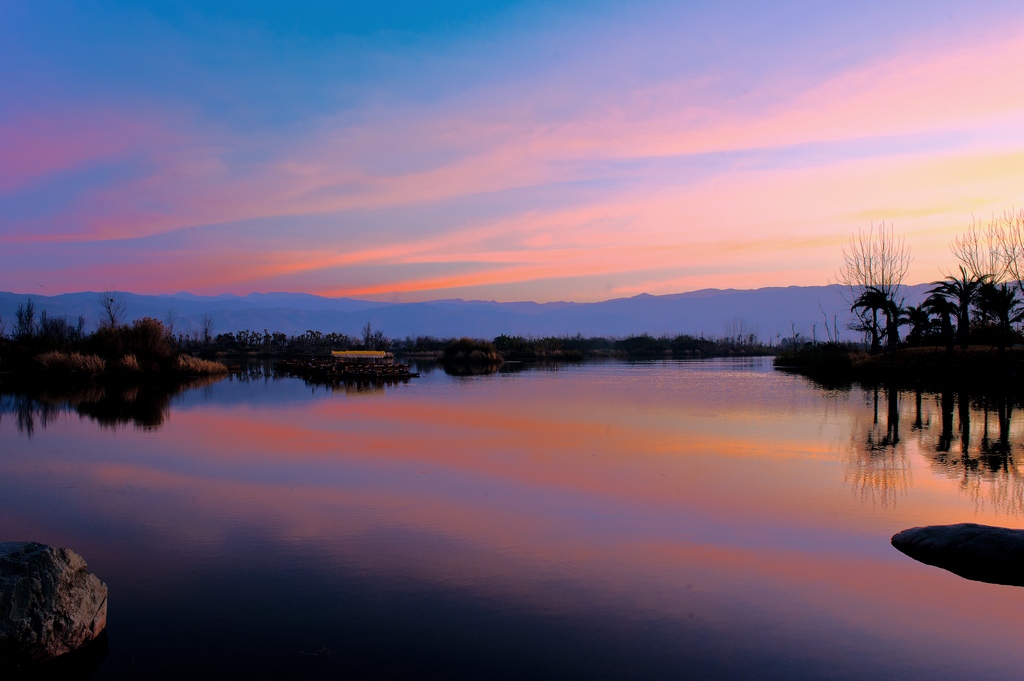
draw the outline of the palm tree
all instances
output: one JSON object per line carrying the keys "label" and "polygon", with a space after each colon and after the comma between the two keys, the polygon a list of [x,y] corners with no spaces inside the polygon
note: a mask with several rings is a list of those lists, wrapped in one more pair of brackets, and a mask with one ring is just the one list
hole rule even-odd
{"label": "palm tree", "polygon": [[939,318],[939,326],[940,334],[946,346],[948,353],[952,354],[954,345],[954,335],[953,331],[952,318],[956,316],[959,309],[957,305],[938,293],[932,293],[924,302],[921,307],[927,310],[929,315],[937,315]]}
{"label": "palm tree", "polygon": [[979,289],[978,304],[982,314],[996,323],[998,331],[998,350],[1001,355],[1004,351],[1005,347],[1011,341],[1013,334],[1013,325],[1024,320],[1024,304],[1018,296],[1017,291],[1006,283],[998,284],[986,280]]}
{"label": "palm tree", "polygon": [[981,285],[990,279],[988,275],[974,275],[969,273],[965,267],[959,265],[960,277],[950,275],[942,282],[935,282],[933,288],[929,290],[929,294],[941,296],[954,305],[956,309],[954,315],[957,320],[957,339],[962,349],[967,349],[969,341],[970,317],[970,306],[977,301]]}
{"label": "palm tree", "polygon": [[880,331],[878,319],[879,311],[888,314],[889,297],[877,287],[869,286],[859,295],[851,307],[851,311],[861,314],[860,310],[866,313],[870,312],[870,319],[862,315],[865,329],[870,331],[872,338],[870,350],[872,354],[877,353],[880,348]]}
{"label": "palm tree", "polygon": [[[861,310],[872,313],[870,320],[865,319],[865,327],[872,332],[871,353],[877,352],[880,345],[880,340],[883,335],[886,339],[886,346],[888,350],[894,350],[899,344],[898,328],[903,321],[903,307],[890,297],[892,296],[879,287],[867,286],[851,307],[851,311],[857,312]],[[886,322],[884,328],[879,328],[878,315],[879,311],[883,314]]]}
{"label": "palm tree", "polygon": [[934,334],[936,322],[931,315],[931,311],[926,301],[918,306],[909,306],[904,310],[904,315],[901,319],[902,323],[910,326],[911,328],[906,340],[909,345],[920,345],[929,337]]}
{"label": "palm tree", "polygon": [[887,350],[891,351],[896,350],[900,343],[899,332],[898,333],[899,326],[906,324],[906,311],[902,304],[902,300],[898,303],[891,297],[887,297],[887,305],[883,310],[886,317]]}

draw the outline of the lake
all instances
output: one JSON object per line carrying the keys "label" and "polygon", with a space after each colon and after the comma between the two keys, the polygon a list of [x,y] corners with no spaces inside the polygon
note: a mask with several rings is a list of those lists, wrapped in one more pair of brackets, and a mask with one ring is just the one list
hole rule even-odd
{"label": "lake", "polygon": [[973,582],[914,561],[890,547],[891,534],[912,526],[966,521],[1024,528],[1024,484],[1015,464],[1024,438],[1023,419],[1006,403],[961,395],[823,388],[805,379],[773,371],[770,358],[684,362],[613,362],[547,366],[508,365],[498,374],[459,378],[431,368],[405,384],[332,390],[255,371],[161,397],[136,392],[115,400],[112,395],[0,397],[0,541],[31,540],[74,549],[109,587],[108,653],[93,678],[598,679],[1019,679],[1024,665],[1024,589]]}

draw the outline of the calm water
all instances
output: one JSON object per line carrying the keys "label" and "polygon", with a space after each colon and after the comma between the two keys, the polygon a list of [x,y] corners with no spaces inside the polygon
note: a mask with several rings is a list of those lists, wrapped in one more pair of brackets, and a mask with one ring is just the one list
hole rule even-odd
{"label": "calm water", "polygon": [[1024,589],[971,582],[905,557],[889,545],[890,535],[909,526],[969,521],[1024,528],[1024,484],[1014,464],[1024,440],[1024,417],[1004,406],[953,395],[824,390],[759,360],[686,363],[594,364],[459,378],[435,370],[405,384],[374,391],[314,389],[298,379],[226,379],[162,401],[135,394],[127,405],[103,395],[74,395],[77,409],[53,397],[0,397],[0,540],[33,540],[76,549],[110,588],[109,651],[95,678],[594,679],[776,678],[781,679],[1019,679],[1024,665]]}

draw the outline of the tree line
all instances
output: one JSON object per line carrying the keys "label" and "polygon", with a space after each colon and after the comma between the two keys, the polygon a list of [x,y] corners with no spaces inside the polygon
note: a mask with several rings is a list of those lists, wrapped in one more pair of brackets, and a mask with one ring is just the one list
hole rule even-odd
{"label": "tree line", "polygon": [[[87,334],[85,317],[73,321],[39,312],[31,298],[19,306],[9,336],[0,318],[0,364],[17,368],[47,354],[89,356],[93,366],[154,367],[178,355],[205,357],[249,355],[274,356],[326,354],[333,350],[363,349],[391,351],[399,355],[439,357],[462,339],[423,335],[392,339],[368,321],[356,335],[310,329],[295,336],[267,329],[214,333],[212,316],[204,315],[198,328],[178,331],[177,316],[170,311],[164,321],[146,316],[127,323],[128,313],[125,297],[116,291],[98,294],[98,328]],[[646,333],[619,338],[573,335],[539,337],[503,334],[486,343],[505,360],[580,360],[590,357],[680,358],[773,354],[776,349],[761,342],[755,329],[738,319],[726,324],[725,333],[718,337],[684,334],[653,336]]]}
{"label": "tree line", "polygon": [[[669,357],[704,357],[731,355],[772,355],[776,349],[761,342],[755,332],[747,332],[740,336],[730,335],[712,337],[683,334],[654,336],[644,333],[620,338],[574,335],[536,337],[502,334],[489,341],[475,339],[480,343],[486,343],[505,360],[523,360],[542,359],[575,361],[591,357],[629,357],[646,358]],[[423,335],[392,339],[379,330],[356,337],[341,333],[327,333],[311,330],[299,335],[264,332],[242,331],[215,335],[209,344],[195,346],[191,339],[185,340],[181,347],[194,351],[228,354],[246,354],[251,353],[271,355],[306,354],[325,354],[333,350],[363,349],[391,351],[395,354],[428,358],[440,356],[464,339]]]}
{"label": "tree line", "polygon": [[[1007,212],[983,225],[975,221],[951,242],[950,249],[957,262],[955,269],[931,285],[925,300],[918,306],[906,305],[901,293],[912,259],[910,248],[904,237],[897,235],[891,225],[872,226],[855,234],[843,252],[843,263],[837,275],[838,282],[845,286],[855,320],[850,329],[863,334],[872,354],[894,350],[902,345],[919,346],[945,346],[950,353],[958,344],[963,350],[972,344],[994,345],[1001,354],[1009,346],[1023,340],[1019,327],[1024,318],[1024,210]],[[838,341],[839,329],[829,327],[826,319],[829,341]]]}

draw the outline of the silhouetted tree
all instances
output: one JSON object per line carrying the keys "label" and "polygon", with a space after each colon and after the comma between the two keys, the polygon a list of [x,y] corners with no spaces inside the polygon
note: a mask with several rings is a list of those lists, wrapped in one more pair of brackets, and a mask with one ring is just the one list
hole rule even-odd
{"label": "silhouetted tree", "polygon": [[[877,351],[881,330],[878,324],[878,312],[892,314],[899,305],[899,292],[912,260],[910,249],[903,237],[896,235],[893,227],[882,223],[877,228],[873,223],[867,231],[862,229],[852,236],[847,247],[843,249],[844,262],[837,275],[837,281],[848,289],[848,300],[852,309],[858,316],[858,321],[851,328],[871,333],[873,350]],[[892,326],[889,337],[898,340],[897,326]],[[876,300],[879,295],[882,300]]]}
{"label": "silhouetted tree", "polygon": [[1004,229],[998,220],[994,219],[984,226],[974,221],[963,234],[955,237],[950,248],[964,270],[976,279],[1001,283],[1009,270],[1009,264],[1012,254],[1006,247],[1007,241]]}
{"label": "silhouetted tree", "polygon": [[[895,349],[899,343],[898,328],[904,319],[902,306],[883,291],[873,286],[868,286],[852,306],[850,311],[870,313],[871,317],[867,326],[872,335],[871,352],[878,352],[880,339],[884,334],[887,349]],[[878,317],[879,312],[885,317],[885,328],[880,327]]]}
{"label": "silhouetted tree", "polygon": [[858,328],[871,334],[871,340],[870,353],[879,352],[881,336],[878,315],[885,307],[887,302],[886,295],[873,287],[867,287],[857,298],[851,306],[851,311],[857,314],[862,321]]}
{"label": "silhouetted tree", "polygon": [[372,340],[372,349],[379,350],[387,350],[390,345],[390,341],[384,333],[383,330],[378,330],[373,333]]}
{"label": "silhouetted tree", "polygon": [[106,291],[99,294],[99,301],[101,308],[101,313],[100,326],[115,327],[121,324],[125,319],[127,308],[127,303],[123,293],[114,291]]}
{"label": "silhouetted tree", "polygon": [[1018,323],[1024,319],[1024,304],[1018,296],[1016,290],[1005,283],[997,284],[985,280],[979,288],[977,299],[979,308],[982,314],[996,326],[998,352],[1003,353],[1006,345],[1013,343],[1013,325]]}
{"label": "silhouetted tree", "polygon": [[1020,293],[1024,296],[1024,209],[1017,211],[1005,211],[999,220],[1000,224],[1000,236],[1003,253],[1003,257],[1009,279],[1016,284]]}
{"label": "silhouetted tree", "polygon": [[883,311],[886,317],[886,324],[887,350],[895,350],[899,345],[900,341],[898,328],[906,322],[905,310],[902,306],[902,299],[898,302],[890,298],[886,303],[886,307]]}
{"label": "silhouetted tree", "polygon": [[214,323],[212,315],[208,313],[204,313],[200,318],[200,327],[201,339],[204,346],[209,346],[212,340],[212,332]]}
{"label": "silhouetted tree", "polygon": [[82,340],[84,334],[85,318],[79,315],[76,325],[70,324],[65,317],[50,317],[45,310],[40,313],[39,321],[36,329],[35,344],[39,349],[52,350],[69,350]]}
{"label": "silhouetted tree", "polygon": [[908,345],[914,346],[921,345],[929,338],[935,335],[936,327],[936,321],[932,318],[930,309],[927,304],[923,303],[919,306],[908,306],[904,312],[904,321],[911,327],[906,339]]}
{"label": "silhouetted tree", "polygon": [[33,301],[29,297],[24,304],[20,304],[16,310],[16,324],[14,333],[15,339],[22,340],[30,339],[35,333],[36,328],[35,317],[35,306]]}
{"label": "silhouetted tree", "polygon": [[945,297],[933,292],[924,302],[921,307],[927,310],[930,315],[936,315],[938,319],[940,336],[949,353],[953,352],[955,339],[952,320],[957,314],[959,309],[956,304]]}
{"label": "silhouetted tree", "polygon": [[962,349],[967,349],[969,342],[969,334],[971,317],[970,312],[971,307],[977,300],[981,286],[987,279],[970,273],[964,265],[959,265],[959,276],[950,275],[945,280],[934,283],[933,288],[929,290],[929,294],[941,296],[954,305],[957,322],[957,339]]}
{"label": "silhouetted tree", "polygon": [[168,308],[164,318],[164,326],[167,334],[170,338],[174,338],[174,333],[178,317],[178,313],[176,309],[172,307],[173,308]]}

